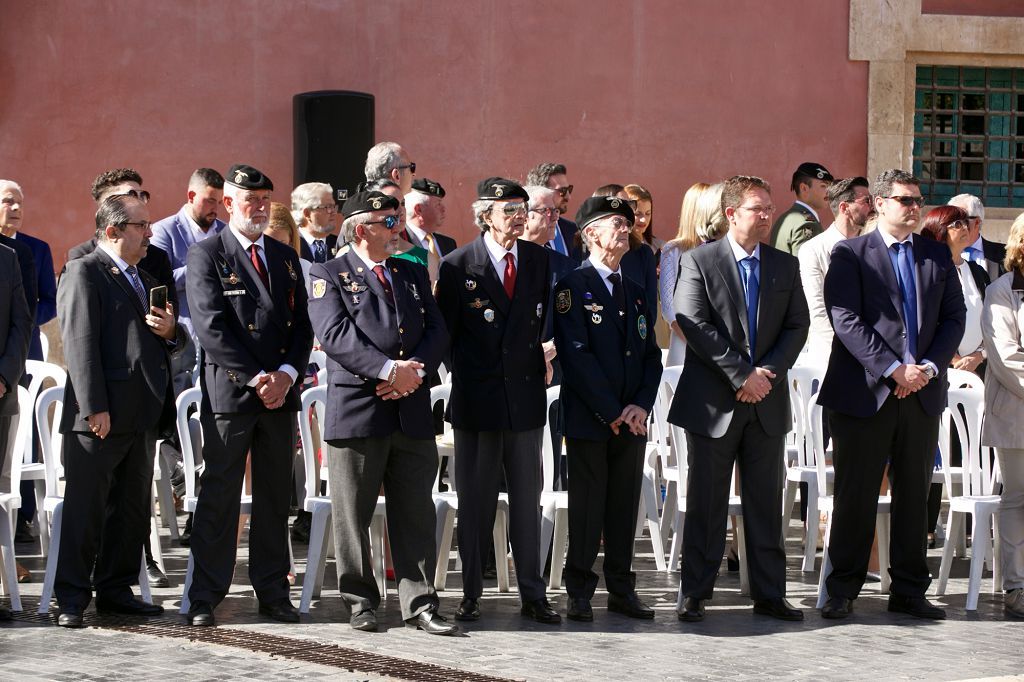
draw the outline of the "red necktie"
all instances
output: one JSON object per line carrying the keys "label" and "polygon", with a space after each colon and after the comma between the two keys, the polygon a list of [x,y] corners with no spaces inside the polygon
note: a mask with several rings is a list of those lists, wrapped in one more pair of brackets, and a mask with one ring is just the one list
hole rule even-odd
{"label": "red necktie", "polygon": [[513,253],[507,253],[505,257],[506,263],[504,274],[504,289],[510,300],[513,296],[516,279],[516,269]]}
{"label": "red necktie", "polygon": [[383,266],[378,264],[373,267],[373,271],[380,283],[389,302],[393,305],[395,302],[392,288],[390,283],[384,273]]}
{"label": "red necktie", "polygon": [[251,245],[249,250],[252,264],[264,285],[269,291],[269,277],[263,262],[259,255],[259,247],[255,244]]}

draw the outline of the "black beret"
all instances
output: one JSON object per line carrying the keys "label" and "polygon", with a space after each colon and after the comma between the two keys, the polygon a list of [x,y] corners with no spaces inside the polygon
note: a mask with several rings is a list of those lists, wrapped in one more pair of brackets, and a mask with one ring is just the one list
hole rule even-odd
{"label": "black beret", "polygon": [[831,173],[821,164],[810,162],[804,162],[798,167],[793,176],[793,183],[795,187],[797,177],[801,176],[815,178],[831,183],[834,179]]}
{"label": "black beret", "polygon": [[581,230],[590,223],[603,217],[616,215],[624,217],[631,223],[635,221],[635,214],[627,201],[614,196],[600,196],[598,197],[590,197],[584,201],[577,212],[575,221]]}
{"label": "black beret", "polygon": [[378,191],[361,191],[349,196],[342,206],[342,215],[346,219],[354,215],[381,210],[397,209],[399,205],[398,199]]}
{"label": "black beret", "polygon": [[273,190],[273,183],[267,176],[257,169],[251,166],[243,164],[234,164],[225,176],[225,182],[247,190]]}
{"label": "black beret", "polygon": [[491,177],[479,182],[477,187],[478,199],[485,200],[501,200],[520,199],[524,201],[529,201],[529,195],[523,187],[514,181],[500,177]]}
{"label": "black beret", "polygon": [[438,182],[425,178],[417,178],[411,183],[412,190],[441,198],[445,197],[446,193],[443,187]]}

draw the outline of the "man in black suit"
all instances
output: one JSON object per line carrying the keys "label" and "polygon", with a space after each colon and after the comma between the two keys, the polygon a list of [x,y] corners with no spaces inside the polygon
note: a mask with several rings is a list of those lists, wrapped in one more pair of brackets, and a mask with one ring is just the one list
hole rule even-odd
{"label": "man in black suit", "polygon": [[608,609],[635,618],[654,619],[654,611],[635,594],[636,574],[631,570],[635,525],[639,506],[648,418],[658,390],[662,364],[643,290],[637,283],[623,277],[619,261],[629,248],[629,234],[635,215],[627,202],[615,197],[591,197],[584,202],[576,216],[585,248],[590,254],[582,266],[562,279],[556,290],[555,336],[565,376],[560,395],[568,453],[569,545],[565,575],[569,601],[566,615],[574,621],[593,621],[591,602],[599,578],[593,570],[603,535],[605,553],[603,568],[608,595]]}
{"label": "man in black suit", "polygon": [[974,238],[971,245],[964,249],[962,255],[965,260],[976,264],[983,268],[992,282],[1005,273],[1004,262],[1006,254],[1006,244],[985,239],[982,235],[982,225],[984,218],[984,207],[980,199],[974,195],[965,193],[953,197],[948,201],[948,205],[959,207],[967,212],[971,231]]}
{"label": "man in black suit", "polygon": [[71,628],[82,627],[82,616],[95,585],[97,610],[138,615],[159,615],[163,608],[143,602],[132,595],[131,586],[136,583],[144,541],[148,537],[153,457],[151,446],[155,435],[173,427],[174,409],[169,350],[178,348],[184,339],[171,311],[149,306],[149,291],[157,282],[138,267],[152,234],[145,204],[134,197],[119,195],[102,201],[96,215],[97,248],[92,253],[68,263],[58,288],[58,311],[68,373],[60,430],[64,435],[65,489],[62,533],[54,589],[60,610],[58,625]]}
{"label": "man in black suit", "polygon": [[372,571],[368,530],[382,485],[385,493],[392,560],[399,588],[402,616],[406,623],[432,634],[449,635],[458,630],[437,613],[439,602],[433,586],[433,569],[436,563],[435,514],[431,494],[438,463],[429,392],[423,374],[435,370],[448,347],[448,335],[424,268],[407,260],[389,258],[397,245],[398,200],[378,191],[355,193],[343,206],[342,234],[351,249],[340,257],[311,269],[310,315],[316,335],[328,356],[328,392],[324,429],[331,492],[339,590],[351,612],[350,623],[355,630],[376,631],[376,612],[381,599]]}
{"label": "man in black suit", "polygon": [[930,619],[943,619],[946,613],[924,597],[931,580],[926,562],[927,499],[938,438],[939,417],[946,405],[946,371],[964,333],[966,310],[960,282],[947,245],[915,235],[923,203],[918,180],[906,171],[891,168],[878,175],[872,193],[878,217],[877,229],[863,236],[836,244],[824,285],[824,299],[835,333],[832,352],[817,401],[829,410],[831,434],[834,442],[835,505],[829,554],[833,568],[825,583],[829,597],[821,612],[827,619],[848,617],[865,579],[874,532],[879,487],[887,463],[893,488],[890,569],[892,581],[888,610]]}
{"label": "man in black suit", "polygon": [[337,206],[334,200],[334,190],[330,184],[319,182],[309,182],[297,186],[291,193],[291,209],[300,233],[300,257],[311,263],[323,263],[334,257],[337,247],[337,236],[333,233],[336,228],[335,222],[337,211]]}
{"label": "man in black suit", "polygon": [[684,368],[669,412],[669,421],[686,429],[689,465],[680,590],[684,598],[678,617],[686,622],[703,620],[723,555],[729,494],[734,464],[739,470],[746,550],[754,612],[785,620],[803,620],[803,613],[786,602],[785,556],[781,538],[781,518],[784,439],[791,426],[787,373],[799,356],[809,329],[809,316],[796,258],[760,242],[767,237],[774,208],[768,184],[759,177],[735,176],[723,183],[722,208],[730,227],[726,237],[713,244],[686,252],[681,258],[676,298],[677,322],[688,341]]}
{"label": "man in black suit", "polygon": [[189,593],[189,623],[199,626],[214,625],[213,609],[227,595],[235,565],[236,535],[242,485],[247,457],[251,454],[253,520],[249,536],[249,576],[258,599],[260,614],[282,622],[298,622],[298,614],[289,600],[287,527],[297,412],[301,404],[296,379],[308,363],[313,338],[307,310],[307,297],[297,252],[263,235],[268,219],[273,184],[267,176],[251,166],[234,165],[225,177],[224,205],[230,217],[228,229],[193,246],[188,253],[186,287],[196,334],[202,349],[202,420],[204,469],[190,542],[194,567]]}
{"label": "man in black suit", "polygon": [[527,218],[528,194],[512,180],[494,177],[479,182],[473,210],[481,237],[449,254],[441,264],[436,296],[452,340],[451,367],[453,380],[448,418],[454,428],[456,489],[459,497],[458,545],[462,562],[463,598],[455,617],[459,620],[479,619],[483,561],[491,540],[501,477],[504,472],[509,492],[510,533],[523,615],[543,623],[559,623],[561,619],[546,600],[539,555],[541,473],[541,441],[545,416],[545,365],[542,344],[550,282],[548,259],[543,248],[520,239]]}
{"label": "man in black suit", "polygon": [[561,217],[558,218],[558,229],[549,246],[563,255],[570,257],[577,266],[584,259],[577,224],[564,217],[568,210],[569,199],[573,190],[573,185],[568,183],[566,166],[562,164],[546,162],[539,164],[528,172],[527,179],[527,185],[537,185],[549,188],[558,193],[558,209]]}
{"label": "man in black suit", "polygon": [[437,231],[444,223],[446,216],[446,209],[444,204],[445,190],[438,182],[425,178],[417,178],[411,183],[412,191],[404,196],[405,206],[406,228],[400,233],[400,237],[414,246],[418,246],[427,251],[427,266],[431,284],[436,283],[441,259],[457,248],[456,240]]}

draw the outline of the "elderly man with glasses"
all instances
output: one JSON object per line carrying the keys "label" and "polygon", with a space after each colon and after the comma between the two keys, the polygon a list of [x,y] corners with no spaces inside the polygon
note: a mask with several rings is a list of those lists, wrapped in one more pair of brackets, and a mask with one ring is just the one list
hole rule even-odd
{"label": "elderly man with glasses", "polygon": [[964,249],[963,256],[965,260],[978,264],[984,269],[992,282],[1005,273],[1004,262],[1006,251],[1006,244],[982,238],[982,224],[984,220],[984,207],[981,201],[977,196],[965,193],[953,197],[948,201],[948,205],[959,207],[967,212],[969,217],[972,240],[971,245]]}
{"label": "elderly man with glasses", "polygon": [[541,442],[545,420],[545,363],[542,345],[550,286],[550,269],[544,248],[521,239],[527,219],[529,195],[519,184],[505,178],[493,177],[480,181],[472,211],[481,237],[449,254],[441,264],[436,296],[451,337],[452,386],[448,418],[454,428],[456,489],[459,497],[458,545],[462,560],[463,598],[455,617],[460,620],[479,619],[483,563],[492,535],[500,482],[503,473],[509,490],[510,534],[523,615],[543,623],[559,623],[561,619],[547,601],[539,554],[541,472]]}
{"label": "elderly man with glasses", "polygon": [[291,195],[291,210],[301,237],[300,256],[305,260],[312,263],[323,263],[334,257],[337,246],[337,236],[333,233],[336,228],[337,205],[334,200],[334,190],[330,184],[319,182],[308,182],[295,187]]}
{"label": "elderly man with glasses", "polygon": [[547,246],[571,258],[578,265],[583,259],[582,251],[577,241],[578,228],[576,224],[564,216],[568,211],[569,200],[575,187],[567,181],[567,170],[564,164],[547,162],[539,164],[528,172],[526,184],[546,187],[555,191],[558,195],[557,206],[560,216],[557,221],[558,229]]}

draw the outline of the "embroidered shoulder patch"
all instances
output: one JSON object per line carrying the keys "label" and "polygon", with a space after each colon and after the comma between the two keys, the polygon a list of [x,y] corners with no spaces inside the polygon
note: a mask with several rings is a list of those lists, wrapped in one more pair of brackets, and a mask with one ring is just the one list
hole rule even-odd
{"label": "embroidered shoulder patch", "polygon": [[556,296],[555,304],[557,312],[561,314],[567,313],[571,308],[571,293],[569,289],[565,289],[558,292]]}
{"label": "embroidered shoulder patch", "polygon": [[320,298],[324,296],[326,292],[327,284],[325,280],[321,279],[313,279],[311,283],[312,295],[313,298]]}

